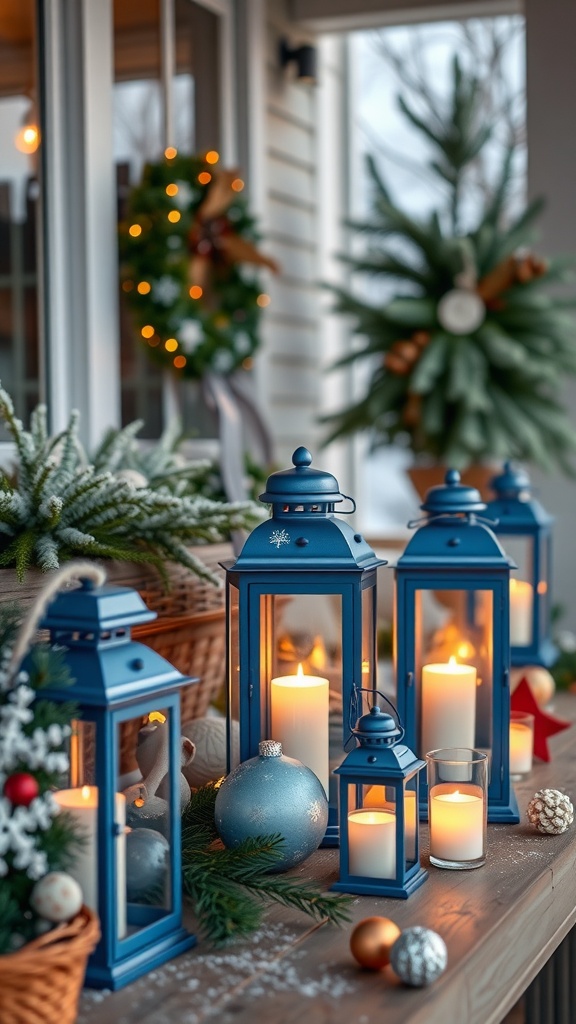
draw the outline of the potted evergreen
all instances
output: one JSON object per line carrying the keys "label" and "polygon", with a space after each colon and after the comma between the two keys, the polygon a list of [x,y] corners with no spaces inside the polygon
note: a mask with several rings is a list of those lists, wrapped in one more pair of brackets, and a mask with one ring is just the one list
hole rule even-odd
{"label": "potted evergreen", "polygon": [[415,131],[424,137],[431,151],[430,172],[441,185],[448,200],[426,220],[413,217],[394,201],[372,158],[368,164],[373,196],[368,221],[350,224],[354,235],[365,240],[362,254],[344,257],[355,275],[393,285],[397,294],[383,302],[369,300],[343,288],[336,288],[337,309],[351,319],[358,344],[338,365],[368,364],[371,369],[364,391],[354,403],[328,417],[331,438],[366,430],[375,446],[397,441],[411,448],[416,464],[445,464],[461,469],[491,460],[520,459],[548,468],[553,462],[570,474],[576,436],[560,394],[563,378],[576,372],[574,321],[567,309],[575,303],[551,297],[545,287],[566,277],[567,261],[539,259],[531,250],[534,223],[542,209],[542,199],[533,200],[518,216],[511,218],[508,203],[514,148],[505,151],[491,195],[487,197],[474,226],[464,232],[461,225],[469,175],[492,133],[483,116],[479,81],[454,61],[450,102],[444,107],[429,97],[429,117],[423,118],[402,98],[399,106]]}

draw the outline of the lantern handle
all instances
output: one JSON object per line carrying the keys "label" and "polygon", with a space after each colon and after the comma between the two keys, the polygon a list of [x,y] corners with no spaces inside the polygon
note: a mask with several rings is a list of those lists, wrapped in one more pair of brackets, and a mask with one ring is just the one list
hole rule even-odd
{"label": "lantern handle", "polygon": [[[463,513],[455,513],[443,512],[435,515],[427,515],[408,521],[407,526],[408,529],[414,529],[424,525],[428,525],[441,520],[449,520],[453,522],[455,515],[461,517]],[[499,519],[491,519],[487,517],[480,516],[474,513],[464,513],[467,520],[471,523],[478,523],[492,527],[498,525]]]}
{"label": "lantern handle", "polygon": [[364,692],[379,696],[390,708],[401,734],[397,742],[401,742],[405,734],[405,730],[401,722],[396,708],[390,700],[380,691],[374,688],[358,687],[354,683],[350,700],[349,719],[349,723],[350,735],[346,741],[345,747],[354,734],[354,730],[353,717],[356,721],[360,716],[361,708],[361,699],[360,694]]}
{"label": "lantern handle", "polygon": [[350,515],[355,513],[356,509],[356,502],[354,498],[350,496],[343,494],[342,497],[346,500],[350,502],[352,507],[346,510],[338,509],[337,511],[339,515]]}

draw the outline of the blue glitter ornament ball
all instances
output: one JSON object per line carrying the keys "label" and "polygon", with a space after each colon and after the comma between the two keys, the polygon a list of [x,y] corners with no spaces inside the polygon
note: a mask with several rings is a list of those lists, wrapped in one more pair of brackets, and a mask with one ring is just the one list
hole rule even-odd
{"label": "blue glitter ornament ball", "polygon": [[299,761],[282,755],[282,744],[273,740],[265,740],[259,743],[259,755],[244,762],[234,769],[221,785],[215,803],[215,824],[225,847],[234,848],[246,838],[280,833],[285,839],[280,851],[281,855],[272,871],[284,871],[300,863],[318,848],[324,836],[328,818],[328,804],[323,787],[316,775]]}

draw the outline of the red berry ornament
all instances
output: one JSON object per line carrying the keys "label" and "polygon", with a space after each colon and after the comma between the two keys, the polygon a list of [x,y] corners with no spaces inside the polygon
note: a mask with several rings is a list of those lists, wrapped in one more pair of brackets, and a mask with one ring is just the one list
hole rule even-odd
{"label": "red berry ornament", "polygon": [[35,777],[27,773],[22,772],[15,773],[6,779],[3,791],[5,797],[15,806],[29,806],[32,801],[39,795],[39,785]]}

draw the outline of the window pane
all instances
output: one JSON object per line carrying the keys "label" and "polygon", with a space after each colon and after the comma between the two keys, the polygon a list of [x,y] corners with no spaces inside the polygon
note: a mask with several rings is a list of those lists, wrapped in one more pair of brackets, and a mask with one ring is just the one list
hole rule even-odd
{"label": "window pane", "polygon": [[[40,129],[38,124],[36,62],[37,30],[33,0],[0,4],[0,380],[13,396],[18,415],[26,418],[39,399],[40,376],[38,313],[37,221],[39,190],[38,178]],[[0,440],[6,440],[6,433],[0,429]]]}
{"label": "window pane", "polygon": [[[145,161],[159,159],[163,151],[160,26],[160,0],[114,0],[114,49],[113,140],[116,171],[119,222],[124,219],[127,197],[130,187],[138,183]],[[142,436],[154,437],[160,435],[162,424],[162,377],[149,361],[138,340],[124,294],[120,290],[120,331],[122,420],[124,424],[138,418],[145,420]]]}

